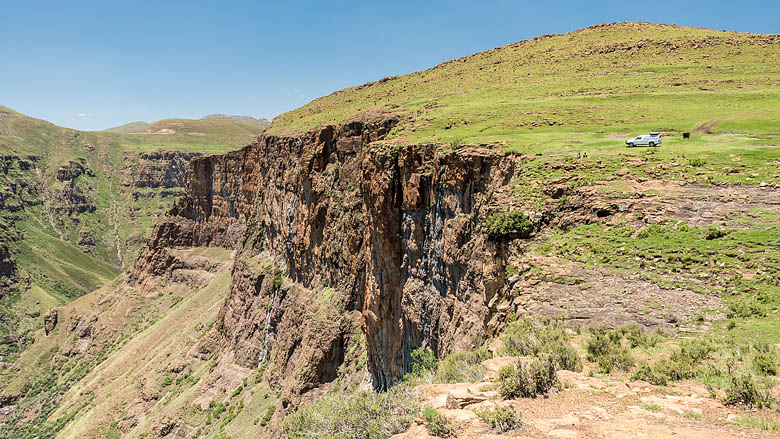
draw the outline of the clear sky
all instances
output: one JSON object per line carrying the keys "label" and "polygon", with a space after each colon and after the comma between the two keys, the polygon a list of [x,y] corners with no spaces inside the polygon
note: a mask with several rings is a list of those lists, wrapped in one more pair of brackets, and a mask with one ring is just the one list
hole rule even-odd
{"label": "clear sky", "polygon": [[780,33],[780,4],[777,0],[709,1],[471,1],[235,1],[95,0],[24,1],[0,0],[0,105],[65,126],[81,129],[102,129],[137,120],[153,121],[170,117],[198,118],[210,113],[242,114],[269,118],[336,90],[389,76],[427,68],[450,59],[543,34],[565,32],[603,22],[639,20],[760,33]]}

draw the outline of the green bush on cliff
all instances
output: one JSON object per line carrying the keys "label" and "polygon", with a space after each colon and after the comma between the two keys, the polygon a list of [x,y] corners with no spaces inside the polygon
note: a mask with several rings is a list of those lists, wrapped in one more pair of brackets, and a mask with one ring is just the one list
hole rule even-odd
{"label": "green bush on cliff", "polygon": [[284,434],[290,439],[330,438],[339,439],[383,439],[408,430],[411,424],[421,413],[420,402],[409,383],[402,383],[382,393],[371,391],[359,391],[354,393],[336,392],[325,395],[310,406],[301,408],[284,419],[282,426]]}
{"label": "green bush on cliff", "polygon": [[514,235],[525,236],[529,236],[533,228],[533,224],[522,212],[516,211],[496,213],[487,218],[486,225],[489,235],[493,239],[500,239]]}

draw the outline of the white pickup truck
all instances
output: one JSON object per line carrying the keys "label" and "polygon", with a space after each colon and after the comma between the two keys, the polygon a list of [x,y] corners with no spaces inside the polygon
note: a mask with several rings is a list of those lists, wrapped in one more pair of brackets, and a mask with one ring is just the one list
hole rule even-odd
{"label": "white pickup truck", "polygon": [[640,145],[646,145],[652,147],[659,146],[662,142],[662,135],[658,132],[652,132],[647,135],[641,135],[637,137],[631,139],[627,139],[626,143],[628,147],[632,147]]}

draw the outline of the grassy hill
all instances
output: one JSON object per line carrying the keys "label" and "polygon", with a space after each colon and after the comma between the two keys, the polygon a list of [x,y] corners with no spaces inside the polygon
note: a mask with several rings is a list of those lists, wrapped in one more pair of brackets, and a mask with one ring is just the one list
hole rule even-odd
{"label": "grassy hill", "polygon": [[135,121],[137,122],[131,122],[122,125],[103,130],[107,132],[118,133],[134,133],[143,132],[150,124],[144,121]]}
{"label": "grassy hill", "polygon": [[[780,37],[645,23],[598,25],[568,34],[545,36],[447,62],[431,69],[338,91],[276,118],[268,132],[282,135],[355,118],[390,115],[400,120],[384,147],[437,142],[443,156],[474,144],[514,153],[503,157],[515,167],[513,177],[490,194],[497,197],[485,225],[474,218],[475,227],[488,229],[515,214],[548,216],[529,239],[510,239],[496,226],[495,234],[505,237],[507,297],[495,296],[493,321],[504,323],[507,330],[473,352],[455,352],[441,360],[422,350],[412,380],[440,383],[444,397],[486,384],[485,404],[518,407],[532,436],[574,436],[580,431],[616,431],[615,437],[695,433],[711,437],[769,437],[779,428],[780,384],[780,206],[777,202],[780,176]],[[196,437],[260,436],[283,388],[268,389],[260,378],[265,371],[223,367],[231,358],[191,355],[213,329],[230,284],[230,251],[211,249],[177,250],[211,273],[189,273],[175,282],[136,289],[118,280],[63,307],[62,323],[49,338],[38,328],[33,348],[4,357],[11,366],[0,369],[5,395],[17,398],[17,410],[0,429],[2,437],[120,437],[143,437],[189,426]],[[2,169],[4,205],[0,228],[32,282],[28,290],[0,303],[13,311],[47,307],[70,300],[69,294],[105,284],[117,270],[117,251],[126,261],[170,198],[130,198],[120,181],[127,155],[167,148],[191,151],[220,151],[239,138],[221,119],[194,121],[167,120],[143,128],[149,134],[85,133],[64,129],[1,109],[0,144],[15,159]],[[359,424],[396,413],[371,409],[369,393],[333,393],[289,419],[285,425],[299,438],[322,435],[323,425]],[[540,364],[558,354],[580,364],[547,384],[561,387],[543,399],[511,395],[523,376],[517,355]],[[50,195],[72,186],[97,207],[66,227],[52,220]],[[455,413],[441,408],[444,417],[456,415],[458,434],[488,431],[475,404]],[[626,148],[625,137],[657,130],[666,133],[661,148]],[[80,159],[96,176],[83,173],[66,184],[55,177],[61,166],[78,170]],[[426,437],[426,420],[404,437]],[[541,324],[526,319],[541,315],[566,318]],[[22,317],[21,326],[34,333],[34,318]],[[583,430],[564,413],[595,426]],[[432,404],[434,386],[421,397]],[[76,246],[84,238],[96,245]]]}
{"label": "grassy hill", "polygon": [[[0,241],[8,246],[19,271],[18,291],[0,292],[0,297],[10,295],[2,303],[3,315],[9,317],[0,323],[0,335],[14,334],[12,343],[3,343],[2,353],[14,352],[27,342],[20,335],[41,325],[40,315],[49,309],[102,286],[135,260],[135,255],[159,216],[170,207],[178,193],[189,155],[163,162],[154,151],[175,151],[185,153],[218,153],[244,146],[263,131],[261,126],[227,120],[193,120],[173,119],[147,124],[148,133],[86,132],[65,128],[0,107]],[[175,181],[161,181],[169,177],[170,167],[175,167]],[[138,179],[159,179],[151,185]]]}
{"label": "grassy hill", "polygon": [[776,133],[780,112],[780,66],[776,61],[780,55],[780,36],[740,33],[648,23],[618,23],[593,26],[571,33],[538,37],[447,62],[427,70],[381,80],[336,92],[276,118],[269,133],[286,133],[373,113],[401,114],[403,121],[392,136],[403,142],[504,142],[517,148],[546,142],[548,133],[615,133],[661,130],[691,131],[708,121],[717,120],[723,122],[713,127],[716,132]]}
{"label": "grassy hill", "polygon": [[271,124],[268,120],[263,118],[257,119],[250,116],[241,115],[237,115],[233,116],[222,114],[212,114],[203,117],[202,119],[232,120],[236,122],[247,123],[266,127]]}

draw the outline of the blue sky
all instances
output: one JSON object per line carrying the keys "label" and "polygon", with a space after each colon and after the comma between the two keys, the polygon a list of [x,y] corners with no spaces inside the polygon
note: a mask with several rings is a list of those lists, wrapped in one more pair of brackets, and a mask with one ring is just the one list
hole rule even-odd
{"label": "blue sky", "polygon": [[428,68],[440,62],[542,34],[565,32],[603,22],[639,20],[751,32],[780,33],[780,2],[774,1],[570,1],[339,1],[113,1],[4,1],[0,2],[0,104],[59,125],[82,129],[102,129],[136,120],[153,121],[169,117],[197,118],[210,113],[244,114],[269,118],[339,89],[388,76]]}

